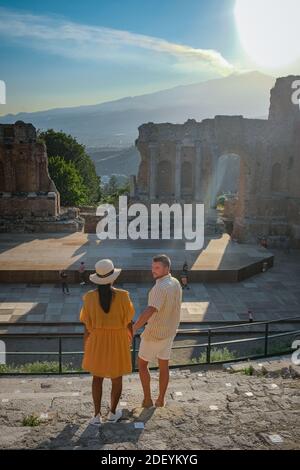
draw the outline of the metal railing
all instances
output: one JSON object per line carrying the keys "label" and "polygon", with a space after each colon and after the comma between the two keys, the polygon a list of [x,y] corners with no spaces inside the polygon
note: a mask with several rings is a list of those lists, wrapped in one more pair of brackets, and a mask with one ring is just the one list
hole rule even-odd
{"label": "metal railing", "polygon": [[[188,367],[213,364],[222,364],[228,362],[233,362],[282,355],[291,353],[291,348],[277,352],[270,352],[269,348],[270,340],[300,335],[300,329],[292,329],[288,331],[282,331],[278,333],[271,332],[271,327],[280,324],[300,324],[300,316],[288,318],[268,321],[233,323],[205,329],[178,329],[176,338],[184,336],[207,336],[206,343],[181,345],[177,346],[175,341],[171,351],[187,349],[202,348],[206,351],[206,361],[201,361],[189,362],[174,364],[170,368]],[[73,355],[83,355],[84,351],[67,351],[63,350],[63,340],[68,339],[77,339],[83,337],[83,333],[38,333],[0,333],[0,340],[11,339],[29,338],[40,339],[58,339],[58,347],[56,351],[7,351],[5,356],[31,356],[35,357],[50,356],[58,356],[58,368],[57,372],[3,372],[0,365],[0,375],[27,375],[72,374],[77,373],[82,374],[87,373],[81,370],[63,370],[63,357]],[[263,352],[259,354],[248,354],[236,357],[226,360],[213,361],[211,357],[214,348],[219,347],[224,347],[230,345],[235,346],[239,344],[250,344],[257,341],[263,343]],[[246,327],[251,328],[256,327],[260,329],[262,334],[258,333],[253,334],[245,338],[241,337],[237,339],[228,339],[221,341],[213,341],[214,336],[227,334],[231,336],[236,328],[244,328]],[[50,323],[32,322],[8,324],[1,322],[0,328],[6,325],[6,327],[25,326],[62,326],[60,327],[79,325],[79,322],[57,323]],[[133,337],[131,352],[132,366],[133,371],[137,371],[136,363],[138,350],[138,342],[140,338],[140,333]]]}

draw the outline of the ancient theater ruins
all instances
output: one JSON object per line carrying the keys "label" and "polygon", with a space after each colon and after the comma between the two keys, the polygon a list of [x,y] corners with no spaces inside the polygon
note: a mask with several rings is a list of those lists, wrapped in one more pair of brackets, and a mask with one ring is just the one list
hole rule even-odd
{"label": "ancient theater ruins", "polygon": [[46,145],[38,140],[36,130],[32,124],[27,124],[18,120],[15,124],[0,124],[0,232],[46,232],[77,231],[82,226],[76,209],[61,210],[59,193],[49,175]]}
{"label": "ancient theater ruins", "polygon": [[256,242],[257,236],[278,237],[289,237],[294,247],[300,247],[300,186],[299,182],[300,166],[300,105],[291,98],[295,95],[295,83],[299,83],[300,76],[289,76],[278,79],[270,95],[269,119],[248,119],[241,116],[225,116],[218,115],[213,119],[206,119],[200,122],[190,119],[183,124],[159,123],[161,124],[148,123],[140,126],[136,145],[141,155],[141,161],[137,179],[130,192],[135,199],[146,203],[161,202],[204,203],[207,223],[214,218],[218,195],[225,191],[231,193],[235,196],[226,200],[223,216],[233,238],[245,242]]}

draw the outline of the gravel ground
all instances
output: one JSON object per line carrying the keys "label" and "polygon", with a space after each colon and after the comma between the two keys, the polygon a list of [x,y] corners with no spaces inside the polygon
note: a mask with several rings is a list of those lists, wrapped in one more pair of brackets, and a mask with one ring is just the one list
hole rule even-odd
{"label": "gravel ground", "polygon": [[[280,377],[271,378],[265,377],[247,376],[240,373],[230,374],[223,371],[198,369],[198,371],[180,370],[172,371],[169,388],[166,408],[141,409],[142,392],[137,373],[124,378],[124,389],[120,405],[123,410],[122,420],[116,424],[103,423],[100,430],[88,424],[93,411],[91,395],[91,377],[87,376],[35,377],[15,378],[4,377],[0,379],[0,448],[5,449],[13,448],[22,449],[165,449],[171,450],[198,449],[300,449],[300,380]],[[109,408],[109,380],[105,380],[102,413],[105,418]],[[23,418],[32,415],[40,417],[40,423],[37,427],[23,426]],[[158,388],[158,374],[152,371],[152,385],[154,399]]]}

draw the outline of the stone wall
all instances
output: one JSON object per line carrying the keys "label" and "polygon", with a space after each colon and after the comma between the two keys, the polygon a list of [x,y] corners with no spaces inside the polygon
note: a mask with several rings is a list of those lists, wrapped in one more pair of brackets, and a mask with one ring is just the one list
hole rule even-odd
{"label": "stone wall", "polygon": [[62,211],[60,205],[60,195],[48,171],[48,161],[46,147],[44,143],[38,141],[34,125],[18,121],[14,124],[0,124],[0,232],[68,232],[81,231],[85,221],[80,218],[78,210],[73,208]]}
{"label": "stone wall", "polygon": [[0,124],[0,214],[5,215],[44,216],[55,216],[59,214],[60,210],[60,201],[59,194],[48,172],[48,162],[45,144],[37,141],[36,131],[32,124],[26,124],[22,121],[18,121],[13,125]]}
{"label": "stone wall", "polygon": [[218,116],[198,122],[192,119],[183,124],[164,123],[160,124],[148,123],[139,127],[139,134],[136,145],[141,155],[141,159],[136,186],[135,199],[148,203],[153,202],[203,202],[207,211],[216,205],[217,172],[219,159],[223,156],[233,154],[240,157],[238,185],[238,200],[234,220],[234,237],[242,241],[255,240],[257,235],[289,235],[300,247],[300,217],[298,209],[300,205],[300,187],[299,183],[300,165],[300,110],[298,105],[292,102],[293,82],[300,79],[300,76],[290,76],[277,79],[275,86],[271,91],[269,116],[268,120],[256,119],[246,119],[242,116]]}

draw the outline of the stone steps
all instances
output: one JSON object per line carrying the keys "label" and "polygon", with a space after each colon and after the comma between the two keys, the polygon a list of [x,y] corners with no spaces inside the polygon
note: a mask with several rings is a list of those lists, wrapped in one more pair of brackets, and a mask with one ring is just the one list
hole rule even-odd
{"label": "stone steps", "polygon": [[[190,370],[171,370],[166,407],[145,409],[141,407],[142,390],[138,374],[134,374],[124,377],[123,391],[119,406],[122,410],[122,419],[116,424],[110,424],[105,421],[109,409],[110,381],[104,380],[103,399],[101,410],[104,422],[100,430],[88,424],[93,412],[90,376],[45,376],[1,377],[0,412],[0,448],[37,449],[86,449],[111,450],[168,449],[172,450],[229,449],[300,449],[299,413],[300,381],[291,378],[256,376],[249,377],[243,374],[228,374],[221,370],[190,369]],[[158,372],[151,372],[151,387],[154,400],[158,392]],[[24,417],[37,417],[40,423],[36,426],[24,426]]]}

